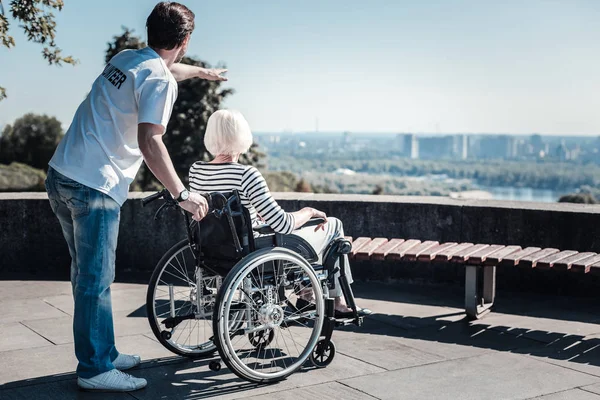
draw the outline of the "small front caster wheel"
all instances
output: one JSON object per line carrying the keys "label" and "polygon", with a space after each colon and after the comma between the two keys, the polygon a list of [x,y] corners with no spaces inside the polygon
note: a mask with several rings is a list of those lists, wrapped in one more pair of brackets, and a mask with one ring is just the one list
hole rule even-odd
{"label": "small front caster wheel", "polygon": [[209,369],[213,371],[217,372],[221,370],[221,363],[218,361],[214,360],[209,363]]}
{"label": "small front caster wheel", "polygon": [[268,346],[274,339],[275,333],[273,329],[260,330],[262,331],[253,332],[248,334],[248,338],[251,344],[258,350],[260,350]]}
{"label": "small front caster wheel", "polygon": [[335,345],[333,341],[326,341],[322,339],[316,345],[311,354],[309,358],[315,367],[319,368],[323,368],[330,364],[334,357],[336,352]]}
{"label": "small front caster wheel", "polygon": [[165,340],[167,341],[171,339],[171,332],[164,330],[165,331],[161,331],[161,337]]}

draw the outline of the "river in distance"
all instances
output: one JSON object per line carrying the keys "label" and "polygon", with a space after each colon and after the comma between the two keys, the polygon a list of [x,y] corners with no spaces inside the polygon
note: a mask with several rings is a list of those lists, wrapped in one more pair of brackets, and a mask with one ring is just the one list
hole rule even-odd
{"label": "river in distance", "polygon": [[560,197],[565,194],[564,192],[547,189],[537,189],[525,187],[505,187],[493,186],[489,187],[483,186],[479,186],[479,190],[482,190],[491,193],[492,199],[497,200],[522,201],[537,202],[557,202]]}

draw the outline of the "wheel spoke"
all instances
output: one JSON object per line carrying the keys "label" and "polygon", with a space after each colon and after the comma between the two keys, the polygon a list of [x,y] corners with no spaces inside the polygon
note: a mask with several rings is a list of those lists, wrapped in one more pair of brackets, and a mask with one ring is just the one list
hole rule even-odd
{"label": "wheel spoke", "polygon": [[[224,317],[216,317],[221,322],[214,328],[219,331],[218,337],[224,352],[222,356],[235,373],[246,379],[264,381],[281,379],[301,366],[305,359],[311,355],[319,336],[323,321],[323,316],[319,316],[317,312],[307,312],[303,309],[291,311],[288,304],[292,304],[287,293],[298,296],[295,289],[297,282],[307,280],[315,298],[315,308],[320,311],[324,306],[318,278],[310,266],[297,256],[278,250],[271,252],[262,252],[264,259],[251,255],[230,272],[226,280],[225,292],[219,295],[221,304],[218,308]],[[234,324],[232,310],[241,308],[248,311],[239,311],[245,316],[251,316],[251,320],[244,320],[244,328]],[[236,339],[227,331],[233,329],[251,329],[247,335],[247,340],[243,340],[242,335]],[[288,320],[295,317],[302,317],[292,322]],[[239,307],[242,302],[245,307]]]}
{"label": "wheel spoke", "polygon": [[[175,353],[190,356],[210,353],[216,350],[212,339],[212,312],[216,291],[197,293],[196,283],[191,277],[196,277],[196,261],[188,244],[183,242],[162,265],[158,266],[149,287],[153,292],[152,309],[149,318],[153,331],[162,344]],[[162,321],[170,315],[170,296],[167,287],[171,284],[177,289],[171,293],[175,306],[175,316],[197,315],[192,319],[187,319],[182,321],[170,330],[170,339],[161,338],[160,333],[166,329]],[[215,287],[216,278],[203,271],[201,279],[204,287]]]}

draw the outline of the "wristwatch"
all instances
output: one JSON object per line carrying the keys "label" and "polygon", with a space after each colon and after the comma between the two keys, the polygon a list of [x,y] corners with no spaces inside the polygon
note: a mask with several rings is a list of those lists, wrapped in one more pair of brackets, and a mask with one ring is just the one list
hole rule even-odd
{"label": "wristwatch", "polygon": [[188,200],[190,193],[187,189],[184,189],[179,195],[176,200],[180,203]]}

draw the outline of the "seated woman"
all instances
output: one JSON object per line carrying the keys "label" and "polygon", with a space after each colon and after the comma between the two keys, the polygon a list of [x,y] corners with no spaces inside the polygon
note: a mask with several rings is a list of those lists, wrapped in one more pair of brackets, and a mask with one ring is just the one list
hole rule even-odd
{"label": "seated woman", "polygon": [[[212,114],[208,121],[204,141],[206,148],[215,158],[209,162],[198,161],[191,166],[189,173],[190,189],[197,192],[229,191],[235,189],[239,191],[242,203],[249,211],[253,225],[259,225],[263,221],[278,233],[297,235],[306,240],[314,249],[321,261],[327,246],[333,239],[344,235],[342,222],[335,218],[328,218],[324,212],[308,207],[292,213],[285,212],[272,197],[263,176],[255,167],[239,164],[238,160],[241,154],[247,152],[253,142],[251,130],[243,115],[237,111],[219,110]],[[340,284],[336,282],[335,287],[329,294],[335,299],[336,317],[348,317],[352,315],[352,311],[343,299]],[[300,228],[312,218],[321,218],[326,221],[317,226]],[[301,294],[296,307],[305,308],[312,299],[304,298]],[[346,258],[346,275],[349,283],[352,283],[352,274]],[[359,308],[359,315],[369,315],[370,311]],[[340,276],[338,271],[336,279]]]}

